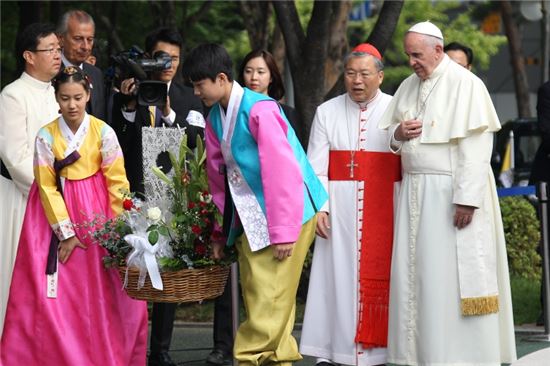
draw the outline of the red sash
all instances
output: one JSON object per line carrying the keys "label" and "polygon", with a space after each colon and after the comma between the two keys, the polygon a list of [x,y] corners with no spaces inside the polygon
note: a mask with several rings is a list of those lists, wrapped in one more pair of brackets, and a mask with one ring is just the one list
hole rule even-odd
{"label": "red sash", "polygon": [[401,181],[401,172],[400,157],[388,152],[356,151],[353,156],[353,174],[351,174],[352,151],[342,150],[338,151],[330,151],[328,180],[364,181],[363,207],[359,209],[362,235],[360,253],[359,278],[359,295],[360,307],[355,342],[361,343],[365,348],[382,347],[387,347],[389,289],[393,236],[393,208],[394,182]]}

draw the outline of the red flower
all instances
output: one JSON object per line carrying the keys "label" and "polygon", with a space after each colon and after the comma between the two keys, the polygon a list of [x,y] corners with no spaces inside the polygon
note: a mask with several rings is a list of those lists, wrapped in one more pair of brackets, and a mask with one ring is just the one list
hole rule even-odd
{"label": "red flower", "polygon": [[188,204],[188,208],[191,209],[193,209],[195,207],[195,203],[193,202],[189,202]]}
{"label": "red flower", "polygon": [[200,201],[199,204],[201,207],[206,207],[207,205],[207,203],[202,201]]}
{"label": "red flower", "polygon": [[132,209],[134,206],[133,201],[130,199],[125,199],[123,202],[123,208],[128,211]]}
{"label": "red flower", "polygon": [[197,235],[201,234],[202,228],[201,230],[200,226],[196,225],[192,225],[192,228],[191,229],[193,233]]}
{"label": "red flower", "polygon": [[201,215],[207,215],[208,214],[208,210],[204,209],[200,211]]}
{"label": "red flower", "polygon": [[200,244],[195,245],[195,253],[199,255],[204,256],[206,254],[207,250],[206,246],[202,243]]}

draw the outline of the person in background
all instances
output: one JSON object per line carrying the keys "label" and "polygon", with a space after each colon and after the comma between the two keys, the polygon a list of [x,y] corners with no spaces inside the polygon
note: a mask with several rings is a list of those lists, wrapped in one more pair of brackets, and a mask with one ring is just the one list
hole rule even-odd
{"label": "person in background", "polygon": [[122,211],[123,192],[129,187],[125,174],[122,153],[114,131],[104,122],[86,113],[85,108],[90,96],[90,85],[85,74],[75,66],[64,67],[53,81],[56,98],[62,115],[39,130],[35,141],[34,170],[35,179],[30,192],[19,244],[8,304],[4,332],[0,343],[1,355],[0,364],[37,366],[46,365],[112,365],[117,366],[144,365],[146,360],[147,332],[147,302],[130,299],[124,290],[116,268],[105,269],[102,260],[108,251],[91,239],[88,225],[99,217],[112,218]]}
{"label": "person in background", "polygon": [[329,193],[329,200],[319,211],[317,225],[317,232],[299,350],[304,354],[317,357],[317,366],[340,364],[355,365],[376,365],[385,363],[386,357],[390,272],[393,232],[394,203],[399,189],[400,171],[399,157],[391,153],[387,145],[388,131],[378,129],[378,123],[392,97],[379,89],[384,77],[382,57],[378,50],[370,44],[364,43],[354,48],[344,59],[344,78],[346,93],[329,100],[317,108],[309,138],[308,157],[317,175]]}
{"label": "person in background", "polygon": [[388,143],[392,151],[401,156],[403,176],[396,212],[390,289],[387,363],[402,365],[498,365],[515,361],[516,353],[510,284],[504,234],[496,186],[490,163],[494,133],[501,127],[489,94],[483,82],[475,75],[451,60],[443,51],[443,36],[440,29],[431,22],[422,22],[411,26],[404,36],[404,48],[414,73],[402,82],[381,119],[379,127],[388,130]]}
{"label": "person in background", "polygon": [[[253,91],[272,97],[274,100],[279,101],[284,97],[285,90],[281,75],[274,58],[267,50],[258,49],[250,52],[245,56],[241,65],[239,74],[240,82]],[[231,282],[229,278],[223,294],[215,300],[214,313],[214,325],[213,340],[214,346],[211,352],[206,358],[206,362],[216,365],[230,364],[232,357],[233,340],[231,314]],[[285,104],[280,103],[281,108],[294,129],[300,125],[299,117],[295,109]]]}
{"label": "person in background", "polygon": [[460,65],[471,71],[473,62],[474,56],[473,52],[471,48],[461,44],[457,42],[451,42],[444,47],[444,52],[448,55],[450,59],[454,61]]}
{"label": "person in background", "polygon": [[58,73],[61,63],[60,48],[53,24],[35,23],[28,26],[16,37],[16,57],[18,69],[22,73],[19,78],[5,87],[0,94],[0,198],[2,205],[0,213],[0,337],[2,332],[8,294],[22,224],[30,188],[33,181],[33,173],[32,166],[36,133],[41,127],[59,114],[59,110],[51,80]]}
{"label": "person in background", "polygon": [[[547,81],[539,87],[537,95],[537,107],[536,105],[539,130],[541,133],[541,143],[537,151],[534,159],[530,177],[529,184],[533,185],[537,185],[541,182],[547,182],[550,186],[550,81]],[[539,327],[544,325],[544,312],[542,311],[536,323]],[[541,286],[541,307],[543,310],[543,290]],[[550,216],[548,224],[550,228]]]}
{"label": "person in background", "polygon": [[87,62],[88,58],[91,56],[95,40],[95,24],[93,19],[89,14],[82,10],[70,10],[63,14],[59,21],[57,31],[60,44],[63,50],[62,56],[63,66],[76,66],[83,70],[90,79],[91,91],[91,97],[86,109],[88,113],[93,115],[98,118],[105,121],[107,117],[105,88],[103,76],[101,70],[92,64]]}
{"label": "person in background", "polygon": [[272,363],[287,365],[302,358],[292,333],[295,318],[296,294],[304,260],[314,235],[317,207],[321,207],[328,197],[315,174],[293,130],[276,101],[269,97],[240,86],[233,78],[231,58],[222,46],[214,44],[202,44],[191,51],[183,67],[185,78],[193,84],[195,94],[210,108],[205,131],[208,181],[214,201],[224,217],[221,238],[213,244],[214,258],[221,258],[225,244],[237,248],[241,283],[247,318],[238,328],[233,351],[234,358],[242,365],[266,365]]}
{"label": "person in background", "polygon": [[[248,88],[261,94],[268,95],[278,102],[285,96],[285,89],[280,71],[272,54],[265,50],[261,49],[257,49],[250,52],[245,56],[242,62],[239,75],[239,81]],[[281,106],[291,125],[295,130],[301,123],[299,116],[295,109],[286,104],[280,103]]]}

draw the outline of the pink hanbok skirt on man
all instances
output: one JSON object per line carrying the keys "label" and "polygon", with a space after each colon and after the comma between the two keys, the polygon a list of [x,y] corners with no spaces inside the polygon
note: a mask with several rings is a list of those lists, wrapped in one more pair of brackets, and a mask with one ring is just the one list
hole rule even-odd
{"label": "pink hanbok skirt on man", "polygon": [[[147,332],[147,313],[146,302],[134,300],[128,297],[124,290],[116,269],[105,269],[101,260],[107,251],[89,239],[85,228],[76,228],[77,236],[88,248],[84,249],[76,247],[65,264],[58,263],[58,277],[57,298],[48,298],[45,270],[52,230],[47,221],[40,199],[37,186],[34,182],[30,192],[20,239],[10,290],[4,329],[0,346],[0,365],[5,366],[23,365],[28,366],[66,365],[77,366],[137,366],[146,364]],[[112,216],[104,176],[100,171],[91,177],[76,181],[65,180],[64,198],[72,223],[90,222],[97,214]]]}

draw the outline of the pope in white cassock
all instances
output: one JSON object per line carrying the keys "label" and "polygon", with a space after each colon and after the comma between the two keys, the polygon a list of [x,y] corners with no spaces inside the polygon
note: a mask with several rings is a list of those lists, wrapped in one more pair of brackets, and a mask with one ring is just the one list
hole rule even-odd
{"label": "pope in white cassock", "polygon": [[414,73],[401,84],[380,122],[380,127],[389,130],[391,149],[401,156],[403,178],[397,206],[391,276],[390,309],[387,362],[402,365],[472,365],[495,366],[514,361],[516,357],[509,277],[502,221],[494,179],[490,164],[494,132],[500,130],[500,124],[488,92],[482,81],[469,71],[451,60],[443,51],[443,36],[438,28],[430,22],[422,22],[411,27],[405,36],[404,47]]}
{"label": "pope in white cassock", "polygon": [[13,267],[17,250],[18,242],[29,191],[34,178],[33,171],[34,144],[36,135],[39,129],[59,115],[59,107],[55,99],[54,90],[50,81],[58,72],[61,64],[60,49],[54,26],[36,23],[29,26],[17,36],[16,46],[20,60],[24,65],[24,71],[20,78],[5,87],[0,94],[0,156],[1,162],[0,193],[0,336],[2,331]]}
{"label": "pope in white cassock", "polygon": [[379,51],[371,44],[360,44],[345,58],[345,84],[347,92],[324,103],[318,107],[312,126],[308,149],[308,157],[316,173],[330,195],[328,203],[323,206],[318,214],[317,233],[300,346],[301,353],[317,357],[317,364],[377,365],[385,363],[386,353],[390,265],[393,231],[394,196],[398,190],[400,175],[399,157],[388,151],[388,132],[377,128],[379,120],[392,98],[378,88],[383,80],[383,65]]}

